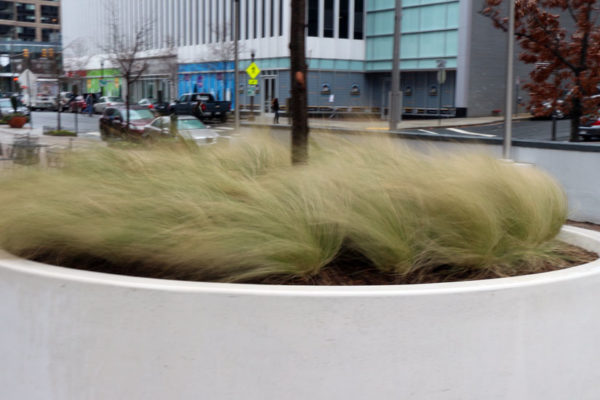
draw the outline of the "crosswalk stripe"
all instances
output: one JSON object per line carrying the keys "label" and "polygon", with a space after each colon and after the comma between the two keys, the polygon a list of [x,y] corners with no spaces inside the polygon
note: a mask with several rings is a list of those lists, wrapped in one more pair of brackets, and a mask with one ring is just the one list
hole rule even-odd
{"label": "crosswalk stripe", "polygon": [[497,135],[488,134],[484,134],[472,132],[456,128],[445,128],[448,130],[458,133],[470,135],[474,135],[486,137],[494,137]]}

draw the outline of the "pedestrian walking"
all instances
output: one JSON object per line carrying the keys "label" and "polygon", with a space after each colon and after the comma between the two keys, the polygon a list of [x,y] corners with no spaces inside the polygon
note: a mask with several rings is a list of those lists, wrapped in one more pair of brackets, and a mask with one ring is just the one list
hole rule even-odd
{"label": "pedestrian walking", "polygon": [[274,98],[272,101],[271,108],[275,115],[274,116],[274,123],[277,124],[279,123],[279,107],[278,98]]}
{"label": "pedestrian walking", "polygon": [[86,110],[88,113],[89,117],[91,117],[93,113],[93,98],[91,94],[88,94],[86,100]]}

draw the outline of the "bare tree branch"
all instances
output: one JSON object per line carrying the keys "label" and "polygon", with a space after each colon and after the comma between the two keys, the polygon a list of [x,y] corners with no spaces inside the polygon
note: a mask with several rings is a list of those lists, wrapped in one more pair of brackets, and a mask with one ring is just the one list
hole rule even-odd
{"label": "bare tree branch", "polygon": [[132,85],[140,79],[148,67],[148,63],[147,58],[141,56],[147,46],[151,32],[152,22],[127,21],[128,24],[134,23],[133,32],[133,36],[131,39],[125,32],[124,25],[120,20],[115,4],[112,1],[107,7],[109,37],[105,38],[106,42],[99,45],[100,49],[106,54],[108,59],[112,65],[118,67],[126,86],[126,94],[125,98],[127,126],[129,126],[130,120],[130,115],[131,89]]}

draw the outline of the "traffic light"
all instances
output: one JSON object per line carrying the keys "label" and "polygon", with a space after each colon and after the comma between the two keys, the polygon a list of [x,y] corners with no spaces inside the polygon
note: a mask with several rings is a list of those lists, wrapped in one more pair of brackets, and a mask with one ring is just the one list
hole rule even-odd
{"label": "traffic light", "polygon": [[27,48],[23,50],[23,55],[25,58],[29,58],[29,51]]}
{"label": "traffic light", "polygon": [[47,56],[47,50],[46,48],[42,48],[41,50],[41,54],[42,58],[46,58]]}
{"label": "traffic light", "polygon": [[16,82],[18,82],[19,78],[17,77],[13,77],[13,81]]}
{"label": "traffic light", "polygon": [[55,57],[54,56],[54,50],[53,48],[49,48],[48,51],[48,56],[51,58]]}

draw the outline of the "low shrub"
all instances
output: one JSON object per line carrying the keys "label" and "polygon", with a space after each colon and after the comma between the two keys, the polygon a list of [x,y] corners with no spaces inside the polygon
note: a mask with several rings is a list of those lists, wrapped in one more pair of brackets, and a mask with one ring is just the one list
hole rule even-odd
{"label": "low shrub", "polygon": [[54,259],[93,260],[113,266],[111,272],[151,275],[157,277],[217,281],[253,281],[275,276],[292,278],[314,276],[346,253],[365,259],[380,271],[398,276],[417,275],[441,267],[459,276],[464,270],[484,271],[495,276],[509,275],[525,263],[535,265],[551,258],[557,244],[553,240],[567,217],[566,196],[554,180],[537,168],[518,166],[479,154],[417,153],[386,139],[350,142],[334,138],[311,144],[311,164],[295,168],[290,165],[289,148],[267,138],[253,139],[223,147],[215,146],[189,151],[182,148],[124,149],[101,148],[70,154],[60,171],[38,169],[17,171],[2,180],[0,219],[0,246],[12,252],[29,257],[51,254]]}

